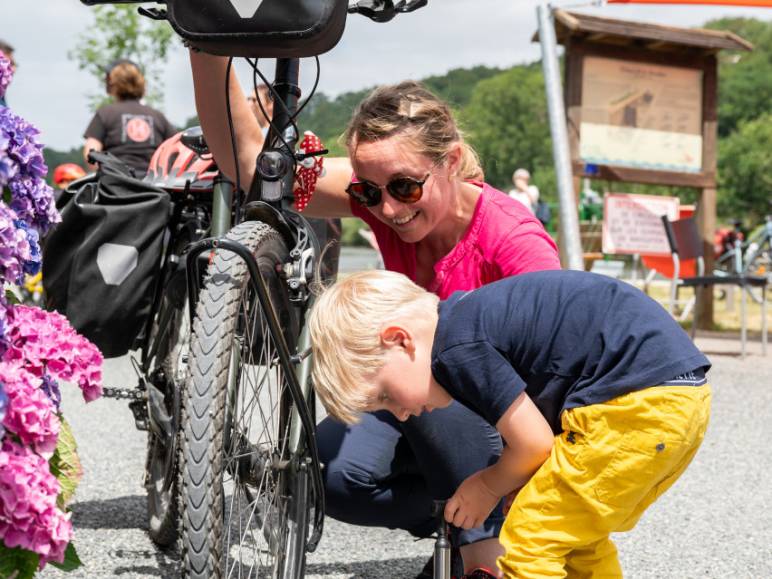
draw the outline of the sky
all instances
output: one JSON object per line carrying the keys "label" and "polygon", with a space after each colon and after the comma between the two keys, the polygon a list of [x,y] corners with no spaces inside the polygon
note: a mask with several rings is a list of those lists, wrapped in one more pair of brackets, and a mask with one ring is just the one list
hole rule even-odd
{"label": "sky", "polygon": [[[413,13],[399,16],[389,23],[378,24],[358,15],[349,16],[342,40],[333,50],[321,57],[321,78],[318,90],[330,96],[381,84],[445,73],[454,68],[481,65],[505,67],[537,60],[540,54],[539,45],[530,41],[537,27],[536,14],[537,0],[429,0],[429,5]],[[99,81],[79,69],[67,54],[77,45],[78,37],[93,24],[93,11],[76,0],[0,0],[0,38],[14,46],[19,69],[6,95],[9,106],[41,130],[43,142],[58,150],[82,145],[82,135],[91,117],[86,95],[102,89]],[[709,20],[725,16],[741,16],[772,20],[772,9],[694,6],[608,5],[600,7],[569,0],[552,4],[568,9],[613,18],[651,22],[674,26],[698,26]],[[191,75],[186,50],[179,44],[169,56],[165,68],[165,97],[162,110],[178,127],[195,113]],[[310,88],[313,66],[310,62],[300,67],[304,87]],[[252,82],[245,66],[237,69],[243,82]]]}

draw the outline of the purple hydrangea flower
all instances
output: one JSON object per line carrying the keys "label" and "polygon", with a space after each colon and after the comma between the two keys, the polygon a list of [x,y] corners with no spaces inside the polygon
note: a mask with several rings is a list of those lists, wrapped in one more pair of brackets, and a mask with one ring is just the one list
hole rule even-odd
{"label": "purple hydrangea flower", "polygon": [[5,416],[8,403],[8,398],[5,392],[4,385],[0,381],[0,440],[1,442],[5,434],[5,430],[2,423]]}
{"label": "purple hydrangea flower", "polygon": [[23,278],[24,264],[32,259],[32,253],[27,232],[16,225],[17,217],[14,211],[7,207],[4,202],[0,202],[0,281],[7,281],[20,284]]}
{"label": "purple hydrangea flower", "polygon": [[43,377],[41,388],[53,403],[58,413],[60,411],[61,397],[61,391],[58,382],[46,373]]}
{"label": "purple hydrangea flower", "polygon": [[52,225],[62,220],[56,208],[52,188],[41,178],[35,178],[24,176],[18,176],[8,183],[11,194],[10,208],[17,214],[18,218],[27,222],[45,235]]}
{"label": "purple hydrangea flower", "polygon": [[56,223],[61,222],[61,217],[56,209],[52,188],[46,184],[44,179],[48,169],[44,161],[42,152],[43,146],[37,139],[39,133],[37,129],[7,108],[0,108],[0,185],[7,185],[11,194],[10,206],[16,213],[19,219],[24,220],[44,234]]}
{"label": "purple hydrangea flower", "polygon": [[42,257],[39,244],[39,233],[34,229],[30,228],[28,224],[23,220],[17,219],[14,223],[18,229],[25,233],[30,249],[30,258],[24,262],[23,267],[24,273],[31,275],[37,274],[40,269],[42,262]]}
{"label": "purple hydrangea flower", "polygon": [[0,52],[0,97],[4,96],[5,92],[13,77],[14,69],[9,58],[6,57],[4,53]]}

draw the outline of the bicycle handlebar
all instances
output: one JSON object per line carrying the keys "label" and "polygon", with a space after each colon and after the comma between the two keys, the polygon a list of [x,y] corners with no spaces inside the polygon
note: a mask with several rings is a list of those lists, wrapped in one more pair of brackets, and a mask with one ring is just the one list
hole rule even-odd
{"label": "bicycle handlebar", "polygon": [[80,0],[82,4],[89,6],[101,5],[114,4],[133,4],[148,3],[148,1],[154,1],[152,0]]}

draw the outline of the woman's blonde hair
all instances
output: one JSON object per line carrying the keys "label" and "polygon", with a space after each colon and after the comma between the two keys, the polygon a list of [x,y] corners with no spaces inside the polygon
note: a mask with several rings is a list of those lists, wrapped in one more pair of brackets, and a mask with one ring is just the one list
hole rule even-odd
{"label": "woman's blonde hair", "polygon": [[145,79],[142,73],[137,66],[129,62],[122,62],[113,67],[108,74],[108,92],[119,100],[139,100],[145,95]]}
{"label": "woman's blonde hair", "polygon": [[419,82],[406,81],[401,83],[377,88],[359,104],[344,134],[345,143],[351,156],[359,143],[372,142],[398,135],[404,136],[415,148],[417,152],[431,159],[437,164],[443,162],[454,145],[459,144],[462,150],[462,157],[457,176],[462,179],[483,180],[483,173],[477,154],[465,141],[448,105]]}
{"label": "woman's blonde hair", "polygon": [[357,423],[359,415],[374,403],[371,381],[384,364],[384,350],[381,340],[381,330],[389,322],[406,315],[424,320],[428,314],[436,313],[439,298],[420,287],[401,274],[387,271],[367,271],[353,274],[334,284],[320,295],[310,313],[308,321],[313,354],[313,382],[319,398],[329,415],[345,423]]}

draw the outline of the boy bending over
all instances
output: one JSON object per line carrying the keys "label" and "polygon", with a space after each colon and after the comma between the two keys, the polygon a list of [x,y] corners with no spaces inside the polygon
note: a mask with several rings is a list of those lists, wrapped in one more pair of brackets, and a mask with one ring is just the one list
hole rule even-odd
{"label": "boy bending over", "polygon": [[711,394],[704,375],[711,364],[663,308],[634,287],[604,276],[575,271],[546,271],[510,277],[470,292],[457,292],[444,302],[395,272],[373,271],[353,275],[332,286],[319,299],[309,320],[314,356],[313,378],[319,397],[330,415],[350,424],[363,412],[387,409],[400,420],[448,405],[454,397],[494,424],[507,444],[498,462],[466,479],[447,503],[445,519],[463,529],[478,526],[506,494],[512,501],[500,539],[506,553],[497,560],[505,577],[621,577],[622,573],[610,533],[632,529],[646,508],[673,484],[693,458],[706,432]]}

